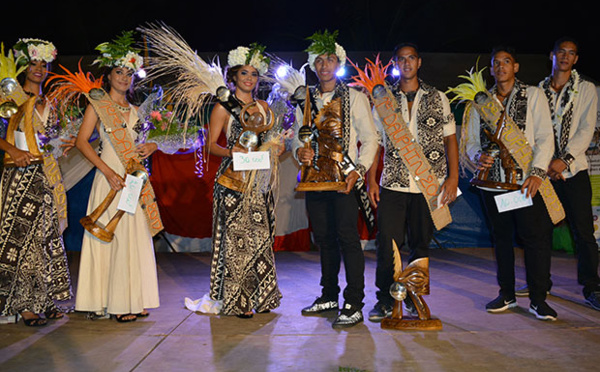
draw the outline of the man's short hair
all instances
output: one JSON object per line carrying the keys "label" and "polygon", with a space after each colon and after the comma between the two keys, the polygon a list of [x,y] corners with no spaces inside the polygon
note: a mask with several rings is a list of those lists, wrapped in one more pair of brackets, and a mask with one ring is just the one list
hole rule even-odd
{"label": "man's short hair", "polygon": [[408,42],[404,42],[397,45],[396,46],[393,51],[393,56],[394,60],[397,60],[397,54],[402,48],[406,47],[410,47],[414,49],[418,57],[420,57],[420,54],[418,46],[416,44]]}
{"label": "man's short hair", "polygon": [[517,57],[515,48],[511,46],[505,45],[498,45],[493,48],[490,56],[490,60],[493,60],[496,55],[500,52],[504,52],[507,53],[512,56],[512,57],[515,62],[517,61]]}
{"label": "man's short hair", "polygon": [[559,49],[561,44],[565,42],[570,42],[574,44],[576,48],[576,53],[579,54],[579,44],[577,40],[569,36],[563,36],[555,41],[554,46],[552,51],[555,52]]}

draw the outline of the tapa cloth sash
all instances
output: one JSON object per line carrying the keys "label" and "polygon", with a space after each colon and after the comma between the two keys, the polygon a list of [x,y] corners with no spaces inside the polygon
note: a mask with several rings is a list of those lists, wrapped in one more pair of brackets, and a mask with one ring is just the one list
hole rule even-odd
{"label": "tapa cloth sash", "polygon": [[[506,147],[521,169],[524,169],[525,174],[529,174],[533,157],[533,150],[522,132],[509,115],[505,115],[505,126],[500,138],[501,141]],[[544,178],[539,190],[549,215],[553,223],[556,224],[565,218],[565,213],[562,205],[555,191],[548,178]],[[479,104],[473,100],[473,105],[481,117],[495,133],[497,125],[503,111],[503,107],[493,98],[489,92],[485,92],[489,99],[483,104]]]}
{"label": "tapa cloth sash", "polygon": [[[67,203],[66,190],[64,186],[59,166],[57,161],[51,152],[43,152],[43,171],[53,191],[54,203],[59,221],[60,234],[68,227],[67,213]],[[32,107],[27,109],[24,118],[23,128],[26,138],[27,144],[29,149],[37,149],[37,144],[35,137],[35,132],[45,133],[45,127],[39,116],[34,114],[36,97],[29,97],[24,91],[20,85],[17,85],[17,89],[7,98],[12,99],[19,106],[29,103]],[[14,146],[14,131],[16,126],[8,127],[6,140]],[[50,103],[46,102],[47,106]]]}
{"label": "tapa cloth sash", "polygon": [[[97,88],[85,94],[104,126],[113,147],[125,169],[127,168],[127,164],[130,159],[140,162],[139,156],[135,150],[135,144],[126,126],[123,126],[126,122],[116,107],[114,102],[107,93],[103,90]],[[146,182],[142,190],[139,201],[141,207],[145,214],[152,237],[164,229],[161,219],[154,192],[150,182]]]}
{"label": "tapa cloth sash", "polygon": [[421,147],[415,139],[406,124],[400,111],[397,106],[397,102],[393,94],[387,86],[379,85],[373,89],[372,95],[374,106],[382,121],[383,127],[387,135],[397,150],[410,175],[414,178],[419,189],[425,197],[436,229],[440,230],[452,222],[452,218],[447,204],[442,206],[438,206],[438,199],[441,189],[436,175],[432,172],[432,168],[423,152]]}

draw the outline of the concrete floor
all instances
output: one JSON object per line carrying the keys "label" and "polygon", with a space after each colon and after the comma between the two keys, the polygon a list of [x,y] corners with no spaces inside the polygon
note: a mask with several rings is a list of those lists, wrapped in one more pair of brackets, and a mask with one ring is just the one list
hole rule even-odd
{"label": "concrete floor", "polygon": [[[302,317],[299,309],[311,303],[319,293],[319,257],[317,252],[296,253],[280,252],[276,256],[280,287],[284,297],[280,308],[268,314],[259,314],[250,319],[201,315],[186,310],[183,306],[184,296],[196,298],[207,292],[209,284],[209,255],[205,253],[191,254],[158,253],[161,307],[152,311],[149,318],[130,323],[118,323],[113,320],[87,320],[83,313],[70,313],[66,318],[37,329],[26,327],[21,323],[0,326],[0,371],[354,371],[459,371],[540,370],[597,371],[600,363],[600,312],[585,306],[575,279],[576,262],[573,257],[558,253],[553,256],[552,269],[554,286],[549,301],[559,314],[557,322],[541,322],[527,312],[528,298],[518,298],[519,307],[502,314],[487,314],[484,309],[485,303],[496,296],[495,267],[491,249],[465,249],[431,250],[431,296],[425,296],[433,316],[442,319],[444,329],[438,332],[388,331],[369,321],[346,330],[331,329],[332,317]],[[375,303],[374,277],[375,254],[367,251],[365,316]],[[518,285],[523,284],[524,272],[520,256],[518,262]],[[76,279],[78,257],[75,253],[71,258],[73,275]]]}

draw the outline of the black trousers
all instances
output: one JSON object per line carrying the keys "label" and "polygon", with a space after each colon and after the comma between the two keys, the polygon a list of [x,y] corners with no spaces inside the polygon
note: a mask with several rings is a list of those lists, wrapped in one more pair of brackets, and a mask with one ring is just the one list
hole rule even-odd
{"label": "black trousers", "polygon": [[515,231],[524,250],[526,274],[530,300],[534,303],[545,301],[546,293],[550,286],[549,282],[553,226],[542,198],[538,192],[534,198],[532,206],[505,212],[499,214],[494,198],[499,192],[480,190],[487,216],[490,222],[497,266],[497,280],[500,287],[499,294],[509,297],[515,297],[515,274],[514,265],[515,261],[513,241]]}
{"label": "black trousers", "polygon": [[591,207],[592,192],[589,175],[587,169],[579,172],[574,176],[563,181],[551,181],[563,206],[566,214],[566,218],[569,224],[573,234],[578,262],[578,283],[584,286],[583,292],[586,297],[593,291],[599,291],[600,279],[598,275],[599,258],[597,241],[594,236],[593,217]]}
{"label": "black trousers", "polygon": [[380,200],[377,210],[378,216],[377,249],[376,285],[378,289],[376,294],[378,301],[385,304],[392,305],[394,300],[389,293],[389,289],[393,281],[393,240],[400,249],[406,237],[408,246],[410,250],[409,263],[416,259],[429,256],[429,245],[434,235],[434,227],[427,203],[423,195],[389,190],[381,187]]}
{"label": "black trousers", "polygon": [[325,191],[323,192],[306,192],[306,204],[315,243],[320,248],[322,297],[329,300],[337,300],[340,290],[338,279],[342,256],[344,263],[347,285],[344,290],[343,295],[346,303],[358,308],[362,308],[364,296],[364,278],[365,262],[357,225],[358,221],[358,204],[354,191],[347,195],[333,191]]}

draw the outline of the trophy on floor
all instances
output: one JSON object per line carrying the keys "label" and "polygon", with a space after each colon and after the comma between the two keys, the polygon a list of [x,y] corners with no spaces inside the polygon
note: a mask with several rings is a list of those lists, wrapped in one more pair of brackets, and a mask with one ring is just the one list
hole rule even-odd
{"label": "trophy on floor", "polygon": [[[495,159],[499,158],[505,174],[505,182],[494,181],[489,179],[489,175],[491,168],[486,168],[476,171],[470,182],[472,185],[496,189],[509,190],[518,190],[522,187],[517,182],[522,180],[522,171],[516,164],[509,151],[501,140],[502,135],[505,128],[505,118],[506,112],[503,111],[496,125],[496,131],[492,134],[489,128],[481,127],[489,141],[489,145],[483,151],[488,155]],[[483,101],[490,99],[486,94],[476,96],[475,100]]]}
{"label": "trophy on floor", "polygon": [[[408,330],[442,330],[442,324],[440,320],[431,318],[430,311],[422,296],[429,294],[429,257],[416,259],[408,265],[406,269],[402,269],[402,264],[400,252],[395,241],[392,241],[394,258],[394,282],[390,288],[390,293],[395,300],[391,317],[384,318],[381,323],[381,328],[385,329]],[[403,316],[402,302],[408,295],[411,299],[418,313],[418,317]]]}
{"label": "trophy on floor", "polygon": [[[259,135],[271,129],[274,124],[274,115],[270,107],[264,112],[260,109],[252,114],[248,114],[248,110],[253,107],[260,107],[256,100],[243,106],[239,114],[240,123],[242,127],[242,131],[237,140],[238,145],[250,151],[255,150],[259,144]],[[245,180],[246,171],[233,171],[233,161],[216,181],[220,184],[235,191],[243,191],[245,187],[246,178]]]}
{"label": "trophy on floor", "polygon": [[[112,241],[114,237],[114,232],[120,220],[125,212],[122,210],[118,210],[108,223],[103,227],[98,224],[97,220],[108,208],[116,196],[117,192],[111,188],[111,189],[103,201],[91,214],[80,219],[80,222],[86,230],[99,239],[107,243]],[[126,173],[143,180],[142,189],[148,180],[149,176],[147,171],[142,164],[131,158],[127,164]]]}
{"label": "trophy on floor", "polygon": [[306,148],[313,147],[316,155],[309,165],[303,165],[300,174],[300,181],[296,187],[296,191],[340,191],[346,188],[344,169],[342,169],[341,164],[348,164],[349,157],[345,156],[341,143],[342,133],[342,121],[340,116],[341,108],[341,99],[334,99],[321,110],[315,119],[315,125],[311,127],[311,103],[309,90],[303,86],[298,88],[295,96],[304,93],[301,88],[305,89],[306,96],[304,106],[303,125],[299,131],[299,138]]}

